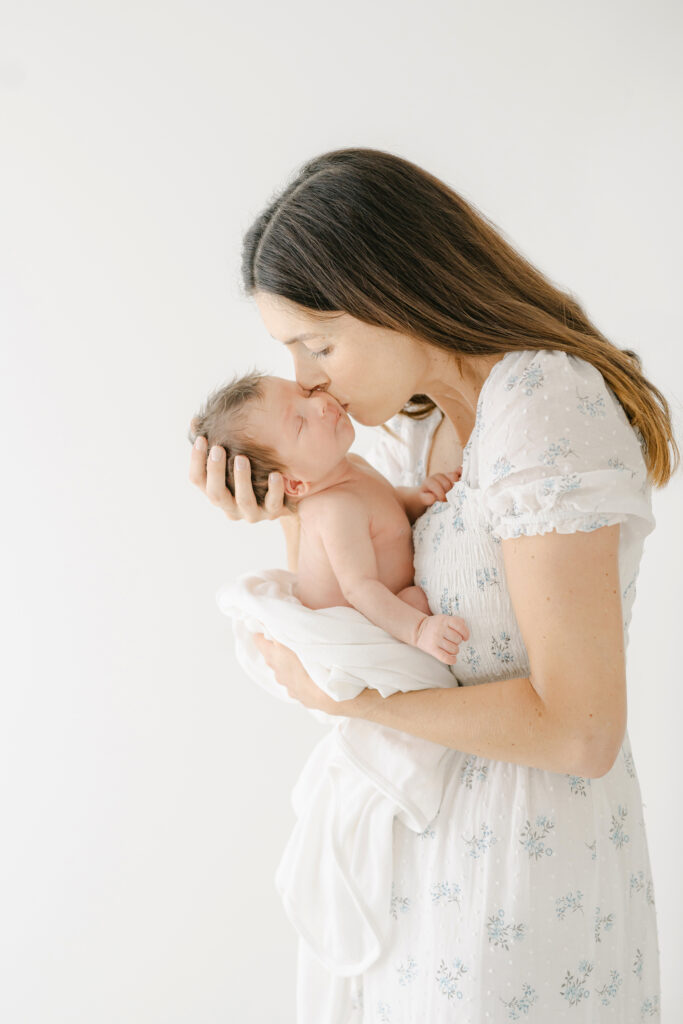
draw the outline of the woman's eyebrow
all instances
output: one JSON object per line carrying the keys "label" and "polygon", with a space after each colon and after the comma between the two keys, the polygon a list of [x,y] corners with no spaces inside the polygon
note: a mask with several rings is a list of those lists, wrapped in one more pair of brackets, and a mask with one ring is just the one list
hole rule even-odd
{"label": "woman's eyebrow", "polygon": [[283,342],[284,345],[290,345],[299,341],[309,340],[318,336],[317,334],[313,333],[305,333],[290,339]]}

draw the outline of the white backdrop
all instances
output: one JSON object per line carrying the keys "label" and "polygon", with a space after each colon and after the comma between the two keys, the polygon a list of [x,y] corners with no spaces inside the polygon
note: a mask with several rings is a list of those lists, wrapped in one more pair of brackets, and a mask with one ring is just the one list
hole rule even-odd
{"label": "white backdrop", "polygon": [[[4,443],[1,780],[0,1019],[15,1024],[214,1024],[237,1021],[294,1024],[296,938],[274,890],[273,873],[294,820],[288,796],[310,749],[325,730],[300,707],[280,704],[246,680],[233,659],[229,624],[215,607],[215,589],[240,571],[285,564],[279,525],[229,524],[188,481],[188,421],[207,391],[236,372],[255,365],[291,376],[287,353],[272,341],[238,287],[241,236],[255,215],[304,160],[327,149],[356,144],[394,151],[442,177],[491,218],[524,255],[579,298],[604,334],[643,355],[645,370],[672,401],[682,437],[683,360],[681,342],[681,6],[674,2],[436,1],[235,3],[206,0],[68,0],[16,3],[0,3],[0,268],[2,292],[1,403]],[[654,499],[658,526],[646,543],[629,649],[629,728],[644,798],[660,927],[664,1022],[682,1019],[679,757],[682,679],[677,637],[682,600],[681,475]],[[364,451],[370,431],[360,431],[356,450]]]}

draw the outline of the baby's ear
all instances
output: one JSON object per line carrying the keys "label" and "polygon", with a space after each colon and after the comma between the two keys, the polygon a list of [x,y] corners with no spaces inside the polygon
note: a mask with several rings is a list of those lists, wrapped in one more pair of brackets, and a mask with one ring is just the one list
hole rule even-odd
{"label": "baby's ear", "polygon": [[310,488],[310,484],[307,482],[299,480],[283,475],[284,491],[287,496],[295,498],[300,498],[304,496]]}

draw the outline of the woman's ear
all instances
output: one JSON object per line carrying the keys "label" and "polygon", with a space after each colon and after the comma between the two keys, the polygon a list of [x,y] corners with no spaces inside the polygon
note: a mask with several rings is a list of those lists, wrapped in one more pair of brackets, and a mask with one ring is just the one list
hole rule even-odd
{"label": "woman's ear", "polygon": [[284,493],[288,496],[294,498],[301,498],[307,493],[310,488],[310,483],[292,478],[288,477],[283,474]]}

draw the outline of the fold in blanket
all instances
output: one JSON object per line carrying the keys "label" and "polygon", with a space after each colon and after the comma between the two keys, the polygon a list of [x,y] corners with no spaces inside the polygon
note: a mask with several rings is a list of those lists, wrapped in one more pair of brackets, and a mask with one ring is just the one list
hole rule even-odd
{"label": "fold in blanket", "polygon": [[[390,925],[393,819],[397,817],[416,833],[423,832],[439,811],[451,749],[373,722],[329,715],[316,709],[308,709],[316,718],[334,726],[313,749],[291,794],[297,821],[278,865],[275,882],[287,913],[298,933],[311,985],[299,986],[297,1024],[345,1024],[348,1014],[351,978],[364,972],[380,956]],[[303,606],[293,594],[295,575],[283,569],[244,575],[215,594],[220,610],[232,618],[237,660],[251,679],[280,699],[295,703],[256,649],[253,636],[257,631],[292,648],[316,684],[335,701],[349,700],[369,686],[387,697],[396,692],[459,685],[451,670],[432,656],[397,640],[353,608],[339,607],[313,610]]]}

